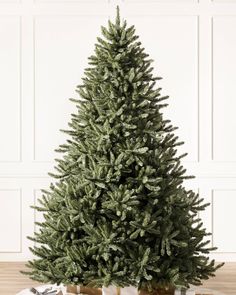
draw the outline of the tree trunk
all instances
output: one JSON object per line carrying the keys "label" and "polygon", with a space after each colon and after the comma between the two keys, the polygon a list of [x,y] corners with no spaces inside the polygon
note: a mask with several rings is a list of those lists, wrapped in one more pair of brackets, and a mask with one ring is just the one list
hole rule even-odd
{"label": "tree trunk", "polygon": [[81,286],[72,285],[68,285],[67,287],[67,291],[68,293],[77,294],[84,293],[82,294],[95,295],[102,295],[102,289],[100,288],[92,288],[80,285]]}
{"label": "tree trunk", "polygon": [[142,290],[142,288],[139,292],[139,295],[174,295],[175,293],[175,289],[171,287],[166,287],[168,288],[159,288],[152,291],[151,292],[147,290]]}

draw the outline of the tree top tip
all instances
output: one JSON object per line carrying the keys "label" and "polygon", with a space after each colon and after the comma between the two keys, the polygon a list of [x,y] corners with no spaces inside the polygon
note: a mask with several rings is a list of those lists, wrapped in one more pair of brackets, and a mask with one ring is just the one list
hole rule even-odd
{"label": "tree top tip", "polygon": [[120,10],[119,5],[117,5],[116,10],[116,24],[119,25],[120,25]]}

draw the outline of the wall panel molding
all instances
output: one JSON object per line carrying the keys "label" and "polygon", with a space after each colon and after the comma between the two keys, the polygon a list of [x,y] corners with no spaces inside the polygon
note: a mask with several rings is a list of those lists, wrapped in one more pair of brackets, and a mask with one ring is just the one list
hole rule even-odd
{"label": "wall panel molding", "polygon": [[[164,111],[164,116],[170,118],[174,126],[179,126],[179,131],[176,132],[180,141],[185,141],[185,144],[178,149],[183,153],[187,150],[192,152],[185,159],[186,162],[196,163],[199,162],[199,144],[200,140],[199,117],[199,20],[198,16],[176,15],[152,15],[148,14],[136,15],[128,13],[124,16],[135,24],[140,40],[146,51],[154,61],[153,65],[155,74],[163,77],[163,80],[157,83],[158,87],[162,87],[162,95],[171,95],[168,101],[169,105]],[[177,108],[187,108],[189,112],[180,117],[177,115],[182,113]],[[146,33],[150,27],[156,27],[154,34],[153,31],[149,34]],[[183,84],[181,84],[181,79],[177,79],[180,68]],[[170,49],[175,47],[175,53]],[[153,37],[157,41],[153,43]],[[178,32],[183,32],[180,36]]]}
{"label": "wall panel molding", "polygon": [[22,118],[21,114],[22,102],[22,70],[21,47],[22,34],[21,25],[21,16],[0,16],[0,37],[2,41],[1,44],[0,62],[1,66],[0,71],[0,78],[1,82],[0,93],[1,100],[0,101],[0,133],[1,137],[0,154],[0,163],[5,162],[21,162],[22,146],[21,142],[22,138]]}
{"label": "wall panel molding", "polygon": [[[21,189],[4,189],[0,188],[0,199],[1,203],[0,212],[0,230],[1,234],[0,245],[0,253],[22,253],[22,200]],[[6,223],[7,225],[7,231],[6,228]]]}
{"label": "wall panel molding", "polygon": [[[70,120],[70,114],[76,111],[75,105],[69,101],[68,97],[76,97],[75,89],[80,80],[83,75],[83,70],[87,65],[87,57],[93,53],[94,49],[94,42],[96,42],[96,36],[100,34],[100,25],[105,19],[99,15],[95,17],[94,15],[76,16],[38,16],[34,18],[34,146],[34,161],[39,162],[50,162],[59,154],[54,154],[53,150],[65,141],[65,135],[60,132],[59,129],[68,129],[67,124]],[[58,77],[62,86],[64,82],[66,88],[58,90],[58,80],[53,81],[54,77]],[[84,27],[86,19],[91,23],[88,30],[84,32]],[[77,63],[81,58],[80,54],[83,58],[82,66]],[[68,77],[68,72],[73,72],[73,77]],[[44,42],[47,37],[47,49]],[[57,118],[54,114],[57,108]],[[42,86],[47,84],[44,91]],[[80,35],[83,42],[79,41]],[[53,116],[56,121],[51,119]],[[47,108],[43,107],[48,104]],[[68,49],[69,55],[66,53]],[[44,33],[47,29],[47,34]],[[44,117],[43,121],[40,119]]]}
{"label": "wall panel molding", "polygon": [[212,17],[212,115],[212,160],[220,162],[236,162],[235,150],[236,144],[232,136],[236,127],[234,111],[234,91],[236,79],[233,79],[234,75],[232,77],[236,63],[235,55],[236,39],[232,26],[236,26],[236,15],[234,16],[216,16]]}
{"label": "wall panel molding", "polygon": [[212,220],[213,246],[217,246],[219,248],[215,252],[219,254],[232,253],[236,254],[236,247],[235,238],[233,234],[235,226],[236,220],[235,212],[236,200],[236,189],[230,189],[224,188],[226,189],[212,189]]}

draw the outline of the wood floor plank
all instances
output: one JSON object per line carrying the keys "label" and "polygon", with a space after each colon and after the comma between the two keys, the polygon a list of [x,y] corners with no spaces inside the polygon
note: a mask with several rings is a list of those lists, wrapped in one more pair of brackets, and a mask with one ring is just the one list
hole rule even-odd
{"label": "wood floor plank", "polygon": [[36,286],[40,285],[40,284],[31,280],[26,276],[20,273],[20,270],[25,270],[25,262],[0,262],[0,295],[14,295],[21,290],[32,286]]}
{"label": "wood floor plank", "polygon": [[[18,272],[21,270],[25,270],[25,262],[0,262],[0,295],[14,295],[21,290],[27,288],[34,286],[39,286],[40,284],[31,280],[26,276]],[[236,263],[226,263],[225,266],[217,271],[216,276],[203,283],[203,287],[207,288],[222,292],[222,294],[231,295],[236,295]]]}

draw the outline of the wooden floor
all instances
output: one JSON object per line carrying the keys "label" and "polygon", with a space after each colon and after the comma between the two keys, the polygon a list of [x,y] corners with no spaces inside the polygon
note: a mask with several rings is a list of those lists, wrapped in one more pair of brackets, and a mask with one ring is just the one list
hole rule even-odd
{"label": "wooden floor", "polygon": [[[20,273],[19,274],[19,270],[23,270],[25,268],[23,262],[0,262],[0,295],[14,295],[21,290],[25,288],[28,288],[32,286],[36,286],[40,285],[36,282],[33,282],[25,276]],[[224,294],[236,295],[236,263],[227,263],[225,266],[217,271],[216,277],[213,278],[204,283],[204,287],[215,290],[220,291]]]}

